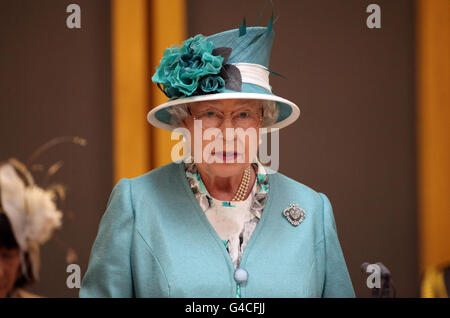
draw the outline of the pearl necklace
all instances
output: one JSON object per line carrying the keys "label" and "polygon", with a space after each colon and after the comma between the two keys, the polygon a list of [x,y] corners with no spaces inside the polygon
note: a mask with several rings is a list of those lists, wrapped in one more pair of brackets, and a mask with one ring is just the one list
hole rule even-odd
{"label": "pearl necklace", "polygon": [[233,201],[240,201],[244,199],[246,194],[247,194],[250,181],[250,175],[251,177],[250,171],[250,167],[251,166],[247,167],[245,171],[239,187],[235,195],[232,200]]}

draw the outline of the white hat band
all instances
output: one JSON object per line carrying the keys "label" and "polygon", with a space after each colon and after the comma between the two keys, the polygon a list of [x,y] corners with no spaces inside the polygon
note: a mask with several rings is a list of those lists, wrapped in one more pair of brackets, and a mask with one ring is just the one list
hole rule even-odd
{"label": "white hat band", "polygon": [[238,68],[241,74],[243,84],[244,83],[249,83],[257,85],[262,87],[271,92],[271,87],[269,84],[269,72],[263,65],[251,63],[231,63]]}

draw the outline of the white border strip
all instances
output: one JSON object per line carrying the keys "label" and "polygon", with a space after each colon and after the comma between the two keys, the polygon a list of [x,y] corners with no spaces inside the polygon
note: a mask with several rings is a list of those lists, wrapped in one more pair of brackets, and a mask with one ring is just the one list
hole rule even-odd
{"label": "white border strip", "polygon": [[249,83],[257,85],[266,89],[271,92],[271,87],[269,83],[269,75],[270,73],[263,65],[251,63],[232,63],[232,65],[236,66],[240,71],[243,83]]}

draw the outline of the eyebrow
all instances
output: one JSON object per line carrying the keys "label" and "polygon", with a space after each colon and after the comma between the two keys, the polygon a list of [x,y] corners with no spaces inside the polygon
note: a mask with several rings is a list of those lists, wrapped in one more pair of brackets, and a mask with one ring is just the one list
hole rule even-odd
{"label": "eyebrow", "polygon": [[218,111],[222,111],[213,105],[215,104],[209,104],[209,103],[205,105],[196,105],[195,109],[198,109],[202,111],[207,109],[211,109],[211,108]]}
{"label": "eyebrow", "polygon": [[[247,99],[243,101],[245,102],[240,102],[236,107],[252,106],[256,106],[251,99]],[[207,101],[205,107],[212,107],[216,109],[217,109],[214,104],[213,101]],[[221,105],[223,105],[222,102]]]}

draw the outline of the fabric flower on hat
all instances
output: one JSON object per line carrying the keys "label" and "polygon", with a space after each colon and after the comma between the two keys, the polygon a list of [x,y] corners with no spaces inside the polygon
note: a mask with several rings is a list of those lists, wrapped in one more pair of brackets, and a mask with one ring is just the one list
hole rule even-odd
{"label": "fabric flower on hat", "polygon": [[[199,34],[183,42],[182,46],[173,46],[166,49],[153,77],[152,81],[158,83],[158,87],[164,92],[167,97],[174,98],[204,94],[222,91],[226,86],[227,78],[233,77],[234,81],[236,76],[240,78],[240,74],[236,74],[235,68],[228,64],[225,64],[231,52],[231,48],[222,47],[220,48],[214,48],[214,44],[201,34]],[[232,72],[229,71],[232,67]]]}
{"label": "fabric flower on hat", "polygon": [[204,76],[200,82],[200,86],[201,90],[208,93],[210,92],[214,92],[220,90],[224,87],[225,87],[225,82],[223,78],[219,76]]}

